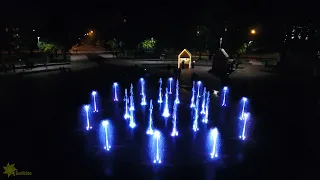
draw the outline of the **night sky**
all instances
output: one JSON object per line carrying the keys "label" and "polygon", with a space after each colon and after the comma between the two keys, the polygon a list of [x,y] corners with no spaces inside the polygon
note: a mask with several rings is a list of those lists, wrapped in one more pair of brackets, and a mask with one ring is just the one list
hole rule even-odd
{"label": "night sky", "polygon": [[[95,29],[103,33],[106,39],[111,38],[120,34],[122,38],[140,39],[144,37],[154,37],[159,38],[168,37],[174,40],[188,35],[188,33],[193,32],[198,25],[203,25],[213,28],[217,22],[240,23],[247,25],[258,23],[272,23],[276,22],[281,23],[287,21],[303,21],[311,19],[317,19],[316,6],[307,3],[301,4],[297,2],[271,1],[255,1],[251,0],[241,1],[205,1],[201,0],[197,1],[129,1],[123,0],[109,1],[105,0],[73,1],[62,0],[50,1],[28,0],[11,0],[1,2],[1,20],[6,27],[14,26],[35,29],[40,29],[45,36],[59,37],[63,34],[71,33],[76,36],[82,34],[91,28]],[[126,24],[122,21],[126,19]]]}

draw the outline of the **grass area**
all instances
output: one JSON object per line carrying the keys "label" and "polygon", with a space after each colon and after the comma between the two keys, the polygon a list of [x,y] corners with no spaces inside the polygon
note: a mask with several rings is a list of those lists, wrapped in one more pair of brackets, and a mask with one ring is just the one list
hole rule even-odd
{"label": "grass area", "polygon": [[[19,56],[15,55],[1,54],[1,59],[2,63],[7,64],[24,64],[24,62],[32,62],[36,64],[39,63],[43,63],[47,62],[47,54],[45,53],[32,53],[34,54],[26,53],[21,53]],[[64,59],[63,54],[58,54],[55,56],[54,54],[52,57],[49,62],[49,63],[53,63],[66,62],[70,60],[70,56],[68,54],[67,56],[67,60]]]}

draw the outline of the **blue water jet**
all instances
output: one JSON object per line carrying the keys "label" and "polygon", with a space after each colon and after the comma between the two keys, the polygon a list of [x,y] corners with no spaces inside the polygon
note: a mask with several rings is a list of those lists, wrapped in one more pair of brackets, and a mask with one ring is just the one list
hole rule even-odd
{"label": "blue water jet", "polygon": [[173,108],[173,114],[172,125],[172,129],[171,136],[178,136],[177,123],[177,109],[178,105],[175,101]]}
{"label": "blue water jet", "polygon": [[210,155],[211,159],[214,159],[219,157],[220,143],[220,137],[219,132],[217,128],[214,128],[210,130],[209,135],[208,142],[209,140],[208,144],[210,148]]}
{"label": "blue water jet", "polygon": [[118,101],[118,97],[117,93],[118,89],[117,91],[118,87],[118,83],[116,82],[113,83],[113,84],[114,98],[113,98],[116,103]]}
{"label": "blue water jet", "polygon": [[97,91],[92,91],[91,96],[92,96],[94,109],[93,108],[94,111],[92,112],[98,112],[97,103],[96,97],[97,99],[96,95],[97,97]]}
{"label": "blue water jet", "polygon": [[202,81],[198,81],[197,84],[198,85],[197,88],[198,86],[197,93],[197,97],[200,97],[200,88],[202,83],[200,82]]}
{"label": "blue water jet", "polygon": [[198,109],[199,111],[199,97],[197,96],[196,100],[196,104],[194,110],[194,115],[193,128],[192,128],[194,132],[197,132],[199,129],[198,120],[199,116],[198,112],[199,114]]}
{"label": "blue water jet", "polygon": [[175,102],[176,104],[180,104],[179,95],[179,81],[177,78],[176,83],[176,93]]}
{"label": "blue water jet", "polygon": [[164,110],[162,116],[166,118],[168,118],[170,116],[168,102],[168,88],[166,88],[165,99],[165,103]]}
{"label": "blue water jet", "polygon": [[244,118],[244,113],[246,112],[246,108],[248,101],[249,100],[245,97],[244,96],[241,100],[242,106],[240,118],[240,120],[243,120]]}
{"label": "blue water jet", "polygon": [[204,87],[202,98],[201,111],[201,112],[199,113],[204,115],[205,113],[206,98],[206,93],[207,93],[206,91],[206,87]]}
{"label": "blue water jet", "polygon": [[89,105],[84,105],[84,109],[86,114],[86,121],[87,127],[86,125],[86,130],[88,130],[92,129],[92,127],[90,123],[89,111],[90,107]]}
{"label": "blue water jet", "polygon": [[225,107],[226,106],[227,96],[226,98],[228,91],[228,87],[224,86],[226,87],[223,87],[222,94],[222,102],[221,106]]}
{"label": "blue water jet", "polygon": [[207,94],[206,101],[205,110],[205,114],[203,118],[202,122],[206,124],[208,123],[209,108],[210,106],[210,91],[208,91]]}
{"label": "blue water jet", "polygon": [[159,82],[159,92],[158,103],[161,104],[163,102],[162,97],[162,80],[160,77]]}
{"label": "blue water jet", "polygon": [[195,81],[193,81],[192,91],[192,95],[191,99],[190,108],[194,108],[195,106]]}
{"label": "blue water jet", "polygon": [[245,140],[246,138],[247,124],[247,122],[250,116],[250,113],[245,112],[243,116],[243,121],[242,121],[243,123],[242,124],[241,133],[239,137],[241,140]]}
{"label": "blue water jet", "polygon": [[141,105],[143,106],[147,105],[146,101],[145,86],[145,80],[142,78],[140,78],[141,91],[140,96],[141,94]]}
{"label": "blue water jet", "polygon": [[160,152],[162,148],[161,147],[161,135],[160,131],[156,130],[153,135],[153,137],[155,144],[154,142],[155,148],[155,149],[153,153],[154,154],[153,157],[154,155],[153,160],[154,158],[153,163],[158,163],[159,165],[162,161],[161,160],[161,152]]}
{"label": "blue water jet", "polygon": [[149,116],[149,123],[148,128],[146,134],[151,135],[152,135],[154,131],[153,130],[153,119],[152,115],[153,111],[153,107],[152,100],[150,100]]}
{"label": "blue water jet", "polygon": [[129,119],[130,118],[129,111],[129,106],[128,108],[129,104],[129,100],[127,92],[127,89],[125,89],[124,104],[125,102],[125,110],[124,119]]}
{"label": "blue water jet", "polygon": [[172,84],[173,78],[171,76],[169,79],[169,94],[172,94]]}
{"label": "blue water jet", "polygon": [[134,103],[134,99],[133,86],[131,82],[130,91],[130,104],[129,111],[134,111],[135,110]]}
{"label": "blue water jet", "polygon": [[136,125],[133,112],[135,111],[131,110],[130,111],[129,123],[129,127],[133,129],[134,127],[135,129]]}
{"label": "blue water jet", "polygon": [[102,120],[102,125],[104,129],[105,138],[105,142],[104,149],[106,149],[108,151],[110,150],[111,146],[110,134],[109,130],[110,126],[110,122],[108,120],[104,120],[103,122]]}

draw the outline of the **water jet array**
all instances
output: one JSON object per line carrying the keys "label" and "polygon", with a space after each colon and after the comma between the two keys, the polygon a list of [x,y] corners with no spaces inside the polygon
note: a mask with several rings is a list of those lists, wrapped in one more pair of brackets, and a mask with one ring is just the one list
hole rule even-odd
{"label": "water jet array", "polygon": [[[157,104],[151,99],[147,99],[145,80],[140,77],[139,82],[141,101],[141,106],[146,106],[149,100],[149,113],[142,113],[148,114],[147,126],[140,125],[141,122],[139,118],[135,119],[135,104],[133,84],[130,84],[130,91],[128,95],[128,89],[124,89],[124,97],[122,102],[112,104],[121,104],[123,108],[123,119],[126,119],[125,123],[131,129],[144,127],[143,131],[149,139],[150,155],[152,164],[163,164],[164,159],[166,156],[164,149],[165,137],[168,132],[168,136],[176,137],[184,133],[182,126],[178,117],[178,108],[183,108],[184,104],[184,100],[179,98],[179,81],[175,80],[175,96],[170,96],[174,82],[173,78],[169,78],[168,81],[167,87],[162,87],[162,78],[159,79],[159,89],[157,97]],[[218,159],[221,154],[221,139],[219,131],[217,127],[212,128],[211,124],[215,122],[211,120],[210,110],[211,93],[213,94],[213,98],[220,100],[219,106],[226,107],[230,100],[228,100],[228,87],[223,87],[220,94],[215,89],[213,92],[206,88],[201,81],[192,82],[192,88],[190,106],[188,103],[188,109],[192,115],[190,124],[187,126],[192,126],[192,131],[196,134],[200,135],[204,132],[204,136],[208,138],[205,144],[204,144],[208,149],[207,153],[210,159]],[[248,139],[248,123],[250,119],[250,114],[248,110],[248,98],[244,97],[240,101],[239,109],[240,109],[238,122],[239,126],[238,132],[235,133],[241,141]],[[95,115],[98,111],[98,95],[97,91],[92,91],[91,96],[91,104],[85,105],[83,106],[86,130],[90,130],[97,120]],[[102,131],[102,136],[103,147],[106,151],[110,151],[113,143],[114,144],[112,134],[115,121],[109,119],[101,121],[100,128]],[[172,124],[169,124],[170,132],[160,130],[155,113],[160,112],[160,115],[166,119],[171,119]],[[113,97],[113,101],[118,102],[119,94],[121,90],[118,83],[114,82],[112,87]],[[162,88],[165,88],[165,93],[162,95]],[[159,106],[159,111],[153,107],[155,106]],[[137,133],[141,131],[131,131]],[[100,112],[103,112],[102,107]],[[201,120],[203,124],[199,123]],[[200,133],[195,133],[199,131],[200,129]],[[185,137],[186,136],[182,136],[178,138]],[[144,112],[146,110],[142,108]]]}

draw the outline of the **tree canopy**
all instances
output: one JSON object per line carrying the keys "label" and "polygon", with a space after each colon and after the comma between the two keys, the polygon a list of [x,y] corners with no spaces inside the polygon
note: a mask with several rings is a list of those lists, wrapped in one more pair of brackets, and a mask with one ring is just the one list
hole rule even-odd
{"label": "tree canopy", "polygon": [[144,50],[148,52],[152,52],[156,49],[155,48],[157,41],[155,39],[151,38],[149,39],[144,40],[141,44],[143,49]]}
{"label": "tree canopy", "polygon": [[49,52],[47,53],[53,52],[59,48],[54,44],[52,43],[42,42],[44,41],[39,41],[38,44],[37,43],[39,49],[44,52]]}

